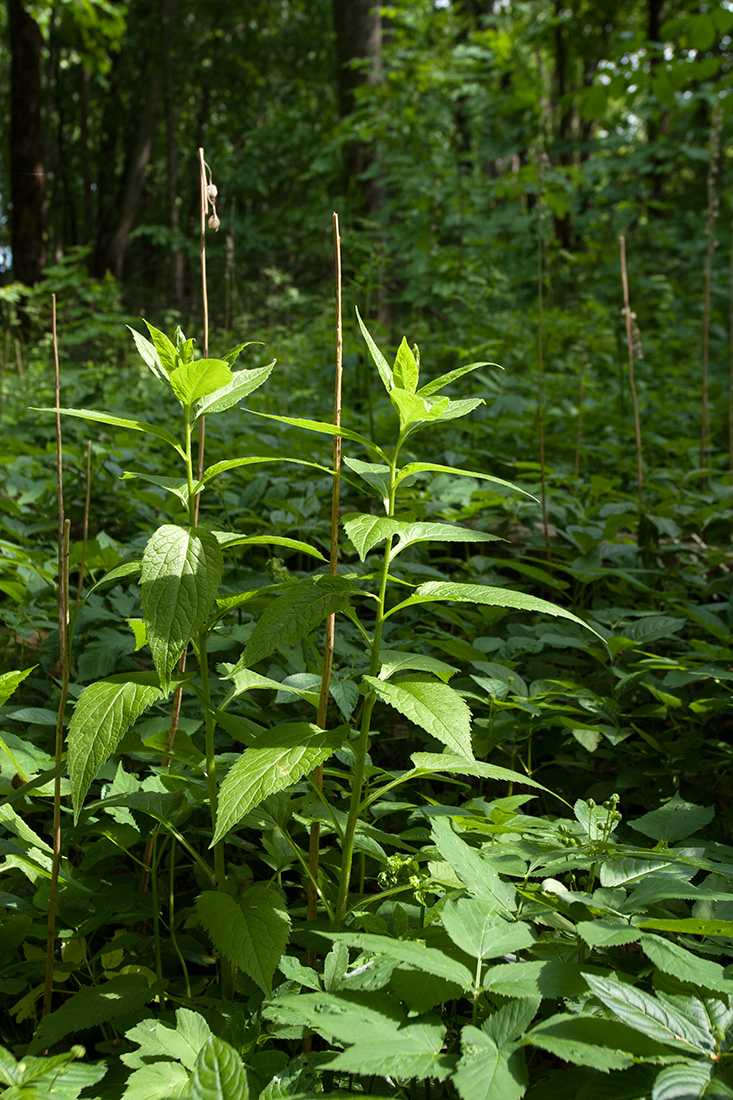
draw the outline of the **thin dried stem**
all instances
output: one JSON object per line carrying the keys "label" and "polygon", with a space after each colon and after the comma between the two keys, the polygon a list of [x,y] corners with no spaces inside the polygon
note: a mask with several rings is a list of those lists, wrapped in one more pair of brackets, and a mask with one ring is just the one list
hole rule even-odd
{"label": "thin dried stem", "polygon": [[[338,213],[333,213],[335,280],[336,353],[336,367],[333,422],[337,427],[341,425],[343,358],[341,247]],[[330,575],[336,575],[338,562],[338,534],[341,452],[341,436],[333,436],[333,481],[331,510]],[[326,728],[335,633],[335,614],[327,618],[324,648],[324,659],[317,722],[321,730]],[[319,822],[313,821],[310,828],[309,861],[310,875],[308,890],[307,919],[314,920],[317,914],[317,896],[315,886],[318,874],[320,830]],[[322,788],[323,769],[321,764],[314,772],[315,782]]]}
{"label": "thin dried stem", "polygon": [[538,166],[537,245],[538,294],[537,356],[538,366],[537,389],[537,406],[542,512],[544,537],[548,562],[551,556],[547,504],[545,456],[543,387],[544,382],[543,339],[544,276],[543,263],[543,184],[542,165],[541,160]]}
{"label": "thin dried stem", "polygon": [[[209,320],[207,278],[206,255],[206,218],[209,207],[209,186],[213,187],[207,174],[208,167],[204,157],[204,149],[200,146],[199,151],[200,173],[200,243],[203,319],[203,347],[202,354],[204,359],[208,358],[209,348]],[[205,442],[205,417],[200,417],[199,426],[197,480],[200,481],[203,473]],[[194,517],[197,525],[199,510],[200,494],[197,494],[194,509]]]}
{"label": "thin dried stem", "polygon": [[710,432],[708,387],[712,268],[713,254],[717,243],[713,232],[719,205],[714,184],[717,178],[722,124],[722,112],[719,107],[714,110],[711,125],[709,155],[709,165],[707,177],[707,194],[708,198],[705,231],[707,241],[704,280],[703,334],[701,391],[700,466],[704,468],[710,464]]}
{"label": "thin dried stem", "polygon": [[620,260],[624,306],[623,310],[625,318],[627,339],[629,384],[632,397],[637,463],[638,499],[639,508],[643,508],[643,476],[642,443],[638,400],[635,381],[634,360],[634,336],[633,323],[635,316],[632,312],[630,306],[626,259],[625,238],[622,234],[619,239],[620,243]]}

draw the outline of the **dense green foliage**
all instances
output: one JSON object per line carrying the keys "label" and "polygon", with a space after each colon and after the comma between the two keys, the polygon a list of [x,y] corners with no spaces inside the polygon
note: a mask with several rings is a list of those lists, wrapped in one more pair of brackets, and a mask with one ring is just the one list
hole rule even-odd
{"label": "dense green foliage", "polygon": [[[27,4],[43,31],[48,121],[48,239],[57,257],[36,287],[1,286],[0,714],[0,1096],[9,1100],[241,1100],[360,1096],[408,1100],[722,1100],[733,1096],[732,592],[729,355],[728,96],[733,15],[726,4],[573,4],[400,1],[383,10],[378,78],[366,80],[341,118],[330,6],[322,0],[186,5]],[[162,104],[138,210],[113,278],[105,251],[135,141],[143,130],[134,73],[149,79]],[[59,538],[50,294],[59,304],[64,509],[69,529],[70,638],[59,633]],[[212,167],[222,231],[207,234],[212,350],[201,358],[197,183],[192,134]],[[330,425],[334,369],[330,210],[342,211],[345,274],[343,427]],[[641,455],[637,456],[618,238],[625,233]],[[353,145],[367,149],[366,179],[343,178]],[[343,443],[339,502],[333,504],[332,443]],[[333,669],[328,670],[326,621],[335,614]],[[340,551],[329,569],[335,506]]]}

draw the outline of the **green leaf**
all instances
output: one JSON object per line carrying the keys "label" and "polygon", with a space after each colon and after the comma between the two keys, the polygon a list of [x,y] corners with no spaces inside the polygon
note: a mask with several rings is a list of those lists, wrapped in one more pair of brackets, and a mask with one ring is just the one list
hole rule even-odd
{"label": "green leaf", "polygon": [[713,819],[715,812],[714,807],[703,807],[684,801],[676,792],[672,799],[665,803],[656,810],[648,813],[630,823],[634,829],[655,841],[661,840],[668,846],[699,831]]}
{"label": "green leaf", "polygon": [[709,1054],[714,1052],[715,1045],[709,1030],[705,1030],[697,1021],[673,1005],[616,978],[584,974],[585,981],[594,995],[622,1021],[635,1030],[667,1045],[693,1053]]}
{"label": "green leaf", "polygon": [[583,941],[592,947],[608,947],[637,942],[642,936],[641,930],[621,918],[607,917],[586,921],[579,921],[576,926],[577,932]]}
{"label": "green leaf", "polygon": [[219,391],[230,384],[232,380],[231,370],[224,361],[213,359],[203,359],[179,365],[172,372],[169,379],[172,390],[184,409],[188,411],[198,401]]}
{"label": "green leaf", "polygon": [[[662,919],[658,918],[645,919],[639,922],[638,926],[640,930],[650,929],[696,935],[733,938],[733,920],[706,919],[691,917],[693,918]],[[697,887],[691,887],[689,896],[694,897],[697,892]]]}
{"label": "green leaf", "polygon": [[389,1077],[445,1080],[453,1067],[452,1056],[441,1053],[446,1029],[437,1017],[429,1016],[406,1024],[398,1029],[386,1026],[379,1030],[370,1029],[351,1046],[327,1063],[329,1069],[364,1075],[376,1074]]}
{"label": "green leaf", "polygon": [[419,368],[415,357],[404,336],[397,351],[393,369],[393,382],[395,387],[399,387],[413,394],[416,392],[419,376]]}
{"label": "green leaf", "polygon": [[540,1002],[538,998],[510,1000],[487,1018],[483,1023],[483,1029],[494,1041],[497,1046],[502,1046],[508,1041],[517,1039],[523,1036],[527,1028],[539,1009]]}
{"label": "green leaf", "polygon": [[461,1055],[453,1082],[462,1100],[519,1100],[528,1086],[528,1078],[523,1052],[512,1042],[499,1047],[489,1033],[467,1024],[461,1031]]}
{"label": "green leaf", "polygon": [[160,330],[151,325],[147,320],[143,319],[150,334],[152,342],[158,357],[161,366],[168,376],[177,368],[181,361],[175,346],[167,336]]}
{"label": "green leaf", "polygon": [[391,937],[367,933],[340,933],[318,932],[319,935],[364,951],[383,955],[456,984],[465,990],[473,990],[474,980],[471,971],[462,963],[452,958],[439,949],[428,947],[424,942],[397,940]]}
{"label": "green leaf", "polygon": [[223,567],[222,553],[216,538],[205,529],[162,525],[149,539],[143,555],[141,586],[143,614],[150,648],[163,691],[170,691],[170,673],[189,642],[202,629],[212,608],[221,579]]}
{"label": "green leaf", "polygon": [[635,1057],[625,1048],[616,1048],[611,1044],[624,1040],[623,1025],[602,1018],[567,1015],[552,1016],[533,1027],[526,1036],[526,1041],[566,1061],[581,1065],[590,1065],[604,1073],[627,1068],[633,1064]]}
{"label": "green leaf", "polygon": [[13,1055],[4,1046],[0,1046],[0,1083],[10,1085],[16,1083],[19,1079],[19,1074],[17,1062]]}
{"label": "green leaf", "polygon": [[0,675],[0,706],[4,704],[13,694],[26,677],[38,666],[34,665],[27,669],[23,670],[10,671]]}
{"label": "green leaf", "polygon": [[652,1100],[695,1100],[704,1096],[712,1075],[713,1063],[700,1061],[688,1062],[664,1068],[656,1077],[652,1091]]}
{"label": "green leaf", "polygon": [[385,389],[389,394],[395,383],[394,382],[392,370],[387,361],[375,343],[368,331],[360,315],[358,308],[356,308],[356,314],[358,323],[372,359],[378,371]]}
{"label": "green leaf", "polygon": [[474,958],[494,958],[532,946],[535,941],[531,926],[523,922],[509,922],[499,919],[487,911],[485,902],[478,898],[460,898],[447,901],[440,912],[441,922],[456,946]]}
{"label": "green leaf", "polygon": [[455,525],[432,522],[414,522],[407,524],[401,523],[398,532],[398,542],[392,553],[392,558],[410,545],[425,542],[480,542],[505,541],[498,536]]}
{"label": "green leaf", "polygon": [[125,1091],[122,1096],[122,1100],[177,1100],[189,1097],[189,1072],[179,1063],[165,1059],[148,1064],[134,1070],[127,1080]]}
{"label": "green leaf", "polygon": [[212,1036],[199,1053],[190,1082],[190,1100],[248,1100],[249,1093],[246,1074],[239,1055],[228,1043],[216,1036]]}
{"label": "green leaf", "polygon": [[68,762],[75,816],[77,820],[87,790],[101,767],[114,752],[123,736],[143,712],[165,694],[152,673],[122,674],[87,686],[77,701],[68,731]]}
{"label": "green leaf", "polygon": [[123,563],[117,566],[104,575],[101,579],[92,586],[87,593],[85,599],[102,587],[126,578],[140,573],[142,566],[142,560],[136,560]]}
{"label": "green leaf", "polygon": [[406,607],[438,600],[465,602],[501,608],[532,611],[564,618],[583,626],[603,640],[600,634],[572,613],[550,602],[523,593],[501,588],[472,584],[429,581],[419,586],[416,594],[399,604],[388,613],[390,615]]}
{"label": "green leaf", "polygon": [[255,415],[305,429],[314,432],[344,438],[360,444],[368,450],[377,454],[386,462],[386,456],[380,447],[364,436],[341,426],[337,426],[331,423],[264,413],[259,411],[251,410]]}
{"label": "green leaf", "polygon": [[453,831],[449,818],[440,816],[431,821],[434,841],[441,855],[450,865],[471,894],[479,898],[484,905],[487,913],[502,913],[510,917],[516,907],[515,889],[511,884],[503,881],[491,864],[482,858],[478,851],[470,846]]}
{"label": "green leaf", "polygon": [[346,534],[359,555],[360,560],[364,561],[367,554],[378,543],[398,533],[401,527],[406,526],[402,521],[389,517],[358,513],[346,513],[341,518]]}
{"label": "green leaf", "polygon": [[226,549],[247,545],[258,545],[281,546],[299,553],[303,553],[321,561],[325,560],[324,555],[315,548],[298,540],[272,535],[250,536],[239,535],[235,532],[227,532],[216,531],[212,532],[221,546]]}
{"label": "green leaf", "polygon": [[351,582],[339,576],[317,575],[299,581],[282,595],[275,598],[268,606],[256,624],[240,660],[234,668],[249,667],[273,653],[278,647],[292,645],[304,638],[330,615],[347,609],[353,586]]}
{"label": "green leaf", "polygon": [[364,561],[367,553],[381,541],[392,536],[398,536],[398,541],[392,552],[392,558],[409,546],[417,543],[434,541],[447,542],[477,542],[502,541],[497,536],[454,525],[436,523],[407,521],[392,517],[382,517],[361,513],[347,513],[342,518],[343,525],[350,540],[359,554],[360,560]]}
{"label": "green leaf", "polygon": [[127,327],[132,335],[138,352],[145,363],[154,375],[160,380],[167,383],[168,381],[168,373],[164,368],[154,344],[149,341],[129,325]]}
{"label": "green leaf", "polygon": [[276,726],[259,737],[245,750],[223,781],[220,792],[215,835],[211,845],[216,843],[250,811],[272,793],[286,789],[327,759],[342,741],[342,730],[324,731],[312,724],[300,722]]}
{"label": "green leaf", "polygon": [[366,675],[363,680],[380,698],[455,752],[472,761],[473,757],[471,742],[471,710],[457,692],[447,684],[426,676],[412,675],[396,681],[387,681]]}
{"label": "green leaf", "polygon": [[68,1035],[100,1024],[129,1013],[139,1011],[156,993],[150,988],[146,978],[139,974],[125,974],[116,976],[100,985],[87,987],[69,997],[59,1008],[42,1019],[27,1052],[37,1053],[53,1046]]}
{"label": "green leaf", "polygon": [[421,472],[433,472],[473,478],[491,482],[520,493],[533,499],[538,500],[532,494],[518,486],[503,479],[480,472],[460,469],[454,467],[426,462],[412,462],[401,468],[396,477],[396,485],[398,485],[406,478]]}
{"label": "green leaf", "polygon": [[178,1008],[176,1012],[176,1028],[158,1019],[146,1019],[126,1032],[126,1038],[130,1041],[140,1044],[140,1049],[121,1056],[124,1063],[132,1068],[144,1065],[146,1061],[155,1058],[177,1059],[189,1070],[193,1070],[199,1052],[212,1033],[209,1026],[200,1014],[184,1008]]}
{"label": "green leaf", "polygon": [[82,409],[61,408],[57,410],[53,407],[42,407],[40,408],[32,408],[31,411],[51,412],[74,417],[93,422],[97,422],[113,426],[141,432],[154,436],[164,441],[174,448],[180,456],[185,458],[183,450],[179,445],[174,436],[166,429],[132,418],[122,418],[105,413]]}
{"label": "green leaf", "polygon": [[727,978],[722,965],[700,957],[670,941],[652,934],[645,934],[640,942],[641,949],[654,965],[664,972],[672,975],[680,981],[694,984],[698,988],[718,991],[733,995],[733,979]]}
{"label": "green leaf", "polygon": [[382,648],[380,652],[380,663],[379,679],[387,680],[396,672],[408,670],[427,672],[431,673],[446,682],[457,672],[456,667],[448,664],[436,658],[426,655]]}
{"label": "green leaf", "polygon": [[495,366],[500,368],[498,364],[486,362],[477,362],[453,370],[434,379],[422,387],[417,391],[420,396],[425,397],[430,396],[444,388],[447,385],[470,372],[485,366]]}
{"label": "green leaf", "polygon": [[139,479],[162,488],[178,497],[184,505],[187,505],[189,496],[187,479],[158,476],[136,471],[126,471],[121,475],[121,480]]}
{"label": "green leaf", "polygon": [[272,992],[272,979],[289,940],[290,920],[284,900],[275,888],[260,882],[247,890],[238,902],[230,896],[218,891],[207,891],[200,895],[196,903],[197,911],[217,950],[236,966],[243,970],[269,997]]}
{"label": "green leaf", "polygon": [[440,774],[439,773],[473,775],[478,777],[528,785],[546,791],[547,789],[536,781],[512,770],[478,761],[470,761],[462,757],[449,754],[423,753],[414,753],[411,758],[416,769],[422,772]]}
{"label": "green leaf", "polygon": [[343,463],[379,493],[380,498],[386,505],[389,493],[389,485],[390,467],[386,465],[359,460],[344,456]]}
{"label": "green leaf", "polygon": [[197,420],[203,415],[209,415],[228,410],[249,394],[259,388],[268,378],[275,364],[274,360],[266,366],[254,369],[244,370],[232,373],[228,381],[219,388],[205,395],[196,398],[196,402],[193,409],[193,419]]}

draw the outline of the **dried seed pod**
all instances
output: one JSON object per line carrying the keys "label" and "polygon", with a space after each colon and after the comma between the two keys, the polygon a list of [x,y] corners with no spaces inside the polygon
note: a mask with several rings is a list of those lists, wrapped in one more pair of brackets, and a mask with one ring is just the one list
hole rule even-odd
{"label": "dried seed pod", "polygon": [[220,227],[220,220],[215,211],[210,216],[208,220],[208,225],[210,229],[217,231]]}
{"label": "dried seed pod", "polygon": [[208,200],[213,204],[215,202],[218,195],[218,189],[214,183],[210,182],[207,186],[206,191]]}

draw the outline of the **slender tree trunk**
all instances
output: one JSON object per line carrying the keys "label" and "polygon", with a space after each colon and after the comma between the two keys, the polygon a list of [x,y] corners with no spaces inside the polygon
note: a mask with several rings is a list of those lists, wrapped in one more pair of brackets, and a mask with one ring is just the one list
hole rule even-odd
{"label": "slender tree trunk", "polygon": [[42,40],[38,25],[24,9],[20,0],[8,0],[8,26],[11,55],[10,188],[12,206],[11,237],[14,278],[27,285],[33,285],[40,279],[46,256],[44,232],[45,200],[45,175],[43,153],[41,54]]}
{"label": "slender tree trunk", "polygon": [[178,155],[175,130],[175,88],[173,70],[173,42],[172,31],[178,16],[179,0],[160,0],[160,11],[162,46],[163,88],[165,115],[168,202],[172,243],[169,278],[173,305],[179,307],[183,302],[183,256],[178,243],[180,231],[180,203],[178,171]]}

